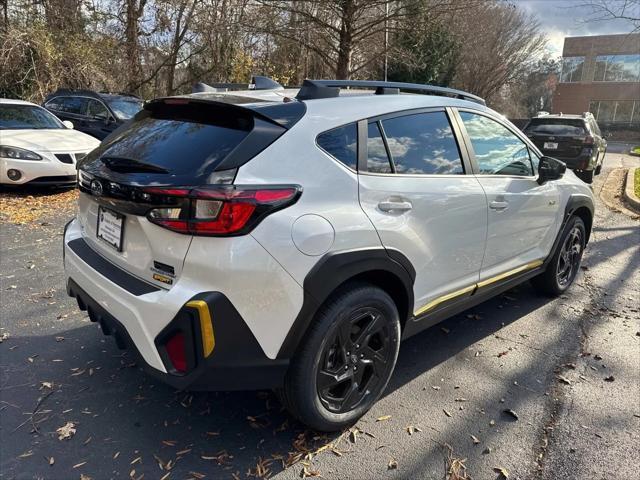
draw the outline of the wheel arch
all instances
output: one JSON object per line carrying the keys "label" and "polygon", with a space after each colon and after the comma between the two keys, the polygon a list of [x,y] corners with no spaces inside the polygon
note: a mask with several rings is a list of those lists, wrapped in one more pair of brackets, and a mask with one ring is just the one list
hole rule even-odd
{"label": "wheel arch", "polygon": [[593,199],[586,195],[575,195],[570,196],[566,207],[563,228],[570,217],[574,215],[579,217],[585,225],[586,234],[585,243],[586,245],[589,241],[593,223],[594,209]]}
{"label": "wheel arch", "polygon": [[391,296],[398,307],[402,329],[413,311],[413,286],[415,279],[415,270],[409,260],[399,251],[378,247],[343,251],[331,252],[322,257],[304,279],[304,295],[303,304],[278,353],[278,358],[291,358],[297,349],[319,308],[334,292],[349,282],[366,282],[381,288]]}

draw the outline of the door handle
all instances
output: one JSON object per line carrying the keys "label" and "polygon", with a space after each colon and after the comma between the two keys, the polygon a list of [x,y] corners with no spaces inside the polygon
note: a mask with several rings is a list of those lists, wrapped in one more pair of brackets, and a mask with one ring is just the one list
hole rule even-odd
{"label": "door handle", "polygon": [[491,201],[489,205],[490,208],[497,211],[502,211],[507,209],[509,205],[507,201]]}
{"label": "door handle", "polygon": [[382,211],[386,212],[395,211],[408,211],[412,209],[412,205],[410,202],[402,201],[383,201],[378,204],[378,208]]}

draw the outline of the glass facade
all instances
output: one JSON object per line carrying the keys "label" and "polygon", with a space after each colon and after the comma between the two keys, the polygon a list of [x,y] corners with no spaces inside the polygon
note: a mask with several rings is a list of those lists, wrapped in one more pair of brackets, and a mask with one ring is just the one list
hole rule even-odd
{"label": "glass facade", "polygon": [[593,81],[600,82],[636,82],[640,81],[640,54],[630,55],[605,55],[597,56],[595,60],[595,65]]}
{"label": "glass facade", "polygon": [[562,69],[560,82],[564,83],[569,83],[578,82],[582,80],[585,58],[583,55],[578,57],[563,57],[562,62]]}
{"label": "glass facade", "polygon": [[598,122],[640,122],[640,101],[631,101],[595,100],[590,102],[589,110],[595,117]]}

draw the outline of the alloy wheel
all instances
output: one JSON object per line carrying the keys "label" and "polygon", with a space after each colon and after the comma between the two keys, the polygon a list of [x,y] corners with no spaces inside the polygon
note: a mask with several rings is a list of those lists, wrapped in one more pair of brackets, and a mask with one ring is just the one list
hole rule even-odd
{"label": "alloy wheel", "polygon": [[577,273],[579,267],[583,249],[583,232],[578,226],[574,226],[565,239],[562,246],[558,260],[556,274],[557,281],[561,287],[565,287],[571,284]]}
{"label": "alloy wheel", "polygon": [[357,408],[371,396],[376,394],[380,384],[386,380],[386,373],[395,350],[390,345],[390,322],[379,309],[371,307],[357,309],[337,324],[322,352],[316,380],[318,395],[323,406],[333,413],[343,413]]}

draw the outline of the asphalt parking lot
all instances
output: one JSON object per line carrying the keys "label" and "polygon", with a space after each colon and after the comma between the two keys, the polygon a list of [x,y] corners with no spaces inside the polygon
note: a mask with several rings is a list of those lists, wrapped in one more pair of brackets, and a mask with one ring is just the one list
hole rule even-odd
{"label": "asphalt parking lot", "polygon": [[[66,192],[62,203],[51,192],[26,199],[25,211],[11,211],[2,203],[0,262],[1,315],[0,344],[0,477],[61,479],[152,478],[296,478],[319,475],[332,479],[400,478],[405,479],[493,479],[507,473],[509,479],[607,479],[636,478],[640,469],[640,262],[640,222],[609,210],[599,201],[592,237],[578,281],[566,296],[552,301],[539,297],[527,283],[404,342],[394,376],[383,398],[353,429],[330,436],[309,431],[286,414],[271,392],[198,393],[178,392],[145,376],[126,353],[118,350],[112,338],[105,337],[65,293],[61,245],[62,227],[73,214],[73,192]],[[608,172],[614,167],[637,165],[639,159],[611,153],[593,187],[598,193]]]}

